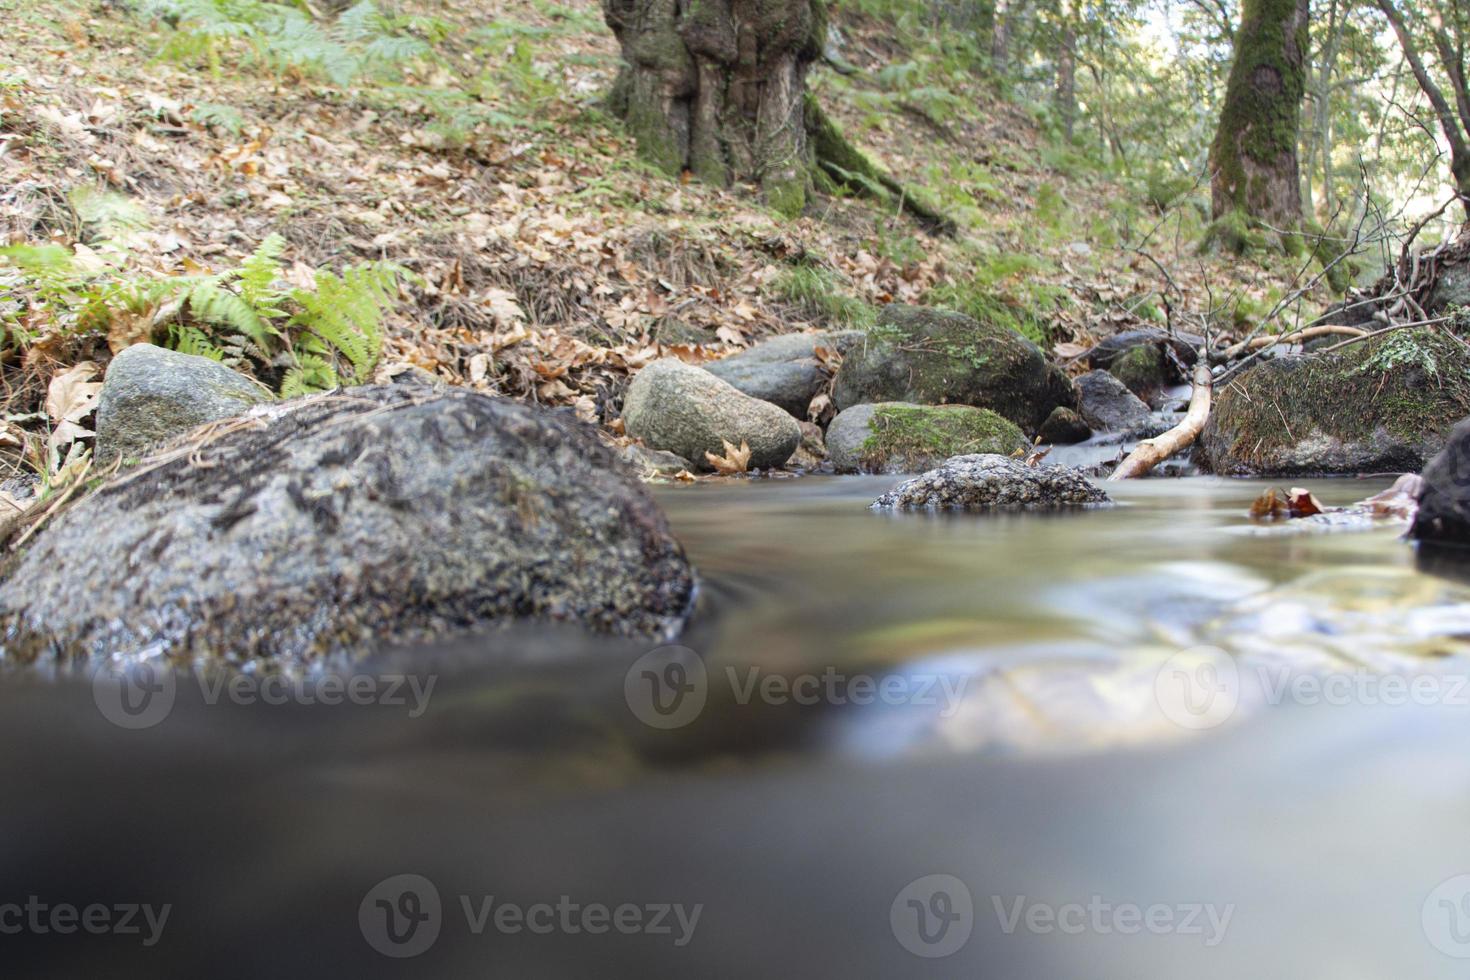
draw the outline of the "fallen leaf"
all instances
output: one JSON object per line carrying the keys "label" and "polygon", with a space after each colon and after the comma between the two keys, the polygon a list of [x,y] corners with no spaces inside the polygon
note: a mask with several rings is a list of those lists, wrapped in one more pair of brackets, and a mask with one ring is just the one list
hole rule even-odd
{"label": "fallen leaf", "polygon": [[81,421],[95,409],[103,384],[92,380],[98,372],[97,364],[86,360],[53,377],[49,385],[45,408],[53,423],[53,429],[48,443],[54,450],[94,433],[80,425]]}
{"label": "fallen leaf", "polygon": [[717,472],[722,475],[738,475],[748,471],[751,451],[744,439],[738,449],[728,441],[722,440],[725,455],[720,456],[710,452],[705,453],[706,459]]}
{"label": "fallen leaf", "polygon": [[1322,513],[1324,509],[1318,500],[1307,489],[1298,487],[1289,489],[1288,496],[1288,502],[1291,517],[1295,518],[1311,516]]}

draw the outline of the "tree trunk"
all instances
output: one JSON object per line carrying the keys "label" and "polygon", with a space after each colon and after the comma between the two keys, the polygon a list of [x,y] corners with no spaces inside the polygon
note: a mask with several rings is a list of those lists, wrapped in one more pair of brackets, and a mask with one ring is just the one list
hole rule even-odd
{"label": "tree trunk", "polygon": [[805,80],[810,65],[820,56],[826,32],[824,0],[603,0],[604,18],[620,42],[626,66],[614,90],[613,109],[623,117],[643,157],[673,176],[687,169],[702,180],[724,186],[735,180],[759,182],[768,204],[785,215],[800,215],[807,197],[811,169],[805,113]]}
{"label": "tree trunk", "polygon": [[1064,22],[1060,28],[1056,67],[1054,100],[1066,136],[1069,140],[1073,137],[1077,110],[1076,85],[1076,47],[1077,39],[1068,4],[1064,6]]}
{"label": "tree trunk", "polygon": [[1234,58],[1218,126],[1210,156],[1213,213],[1217,218],[1236,210],[1284,229],[1297,226],[1301,217],[1301,182],[1297,148],[1301,107],[1306,81],[1305,59],[1308,45],[1309,0],[1243,0],[1241,26],[1236,37]]}

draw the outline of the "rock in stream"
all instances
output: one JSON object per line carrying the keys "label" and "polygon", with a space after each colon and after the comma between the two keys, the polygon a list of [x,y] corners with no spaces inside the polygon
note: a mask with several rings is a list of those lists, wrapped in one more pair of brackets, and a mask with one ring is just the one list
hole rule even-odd
{"label": "rock in stream", "polygon": [[694,595],[694,574],[659,509],[627,468],[586,427],[568,417],[463,390],[386,386],[346,390],[256,409],[258,425],[230,431],[195,449],[147,459],[68,511],[40,535],[0,590],[0,659],[13,663],[154,659],[288,666],[392,644],[430,640],[521,618],[571,622],[601,633],[663,639],[679,631]]}

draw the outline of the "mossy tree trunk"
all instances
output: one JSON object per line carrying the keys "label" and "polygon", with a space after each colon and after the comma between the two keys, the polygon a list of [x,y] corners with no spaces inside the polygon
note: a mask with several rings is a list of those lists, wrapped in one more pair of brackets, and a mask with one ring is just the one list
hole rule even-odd
{"label": "mossy tree trunk", "polygon": [[802,212],[810,183],[811,157],[807,147],[806,78],[809,67],[820,57],[826,30],[824,0],[603,0],[604,18],[620,42],[626,66],[614,93],[613,108],[622,115],[643,157],[672,175],[689,170],[703,181],[723,185],[740,180],[758,182],[769,205],[786,215]]}
{"label": "mossy tree trunk", "polygon": [[1298,142],[1301,103],[1305,92],[1310,0],[1243,0],[1241,26],[1236,36],[1234,57],[1218,126],[1210,154],[1213,212],[1217,218],[1236,211],[1283,229],[1298,226],[1302,213]]}

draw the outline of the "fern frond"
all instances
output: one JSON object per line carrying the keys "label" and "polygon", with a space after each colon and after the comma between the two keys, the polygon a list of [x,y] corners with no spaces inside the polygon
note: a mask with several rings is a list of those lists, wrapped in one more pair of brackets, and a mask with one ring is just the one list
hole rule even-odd
{"label": "fern frond", "polygon": [[195,284],[187,293],[188,305],[193,316],[200,320],[226,327],[247,337],[263,346],[270,343],[270,337],[274,330],[261,316],[253,306],[240,296],[224,288],[214,280],[205,280]]}
{"label": "fern frond", "polygon": [[265,238],[242,264],[237,272],[241,295],[248,304],[257,309],[265,305],[274,305],[281,298],[271,288],[281,274],[281,260],[287,245],[285,238],[278,234],[272,233]]}

